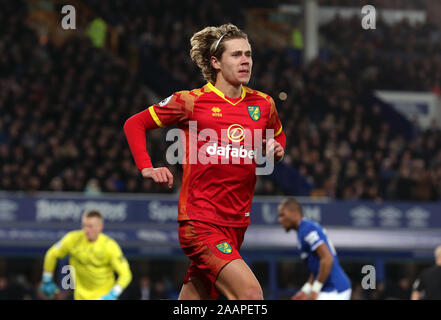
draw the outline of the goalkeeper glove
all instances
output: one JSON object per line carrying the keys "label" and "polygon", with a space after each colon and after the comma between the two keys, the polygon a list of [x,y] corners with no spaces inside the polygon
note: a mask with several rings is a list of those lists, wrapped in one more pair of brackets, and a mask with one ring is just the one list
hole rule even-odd
{"label": "goalkeeper glove", "polygon": [[122,287],[118,285],[115,285],[109,293],[99,299],[100,300],[117,300],[122,291]]}
{"label": "goalkeeper glove", "polygon": [[42,283],[39,289],[41,290],[40,291],[50,298],[52,298],[54,294],[54,293],[58,291],[58,289],[54,282],[53,281],[53,275],[45,272],[44,274],[43,272]]}

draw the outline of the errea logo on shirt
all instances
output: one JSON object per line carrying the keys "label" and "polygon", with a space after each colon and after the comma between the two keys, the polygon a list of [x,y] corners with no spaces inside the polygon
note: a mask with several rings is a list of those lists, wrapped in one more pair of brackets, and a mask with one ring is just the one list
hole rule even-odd
{"label": "errea logo on shirt", "polygon": [[221,109],[218,107],[214,107],[210,110],[212,110],[212,116],[215,117],[222,117]]}

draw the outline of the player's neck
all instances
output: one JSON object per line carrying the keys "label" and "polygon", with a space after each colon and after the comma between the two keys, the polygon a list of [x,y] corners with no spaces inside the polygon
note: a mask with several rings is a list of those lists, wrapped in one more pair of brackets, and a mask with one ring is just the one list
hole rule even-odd
{"label": "player's neck", "polygon": [[240,85],[236,86],[231,84],[226,81],[221,77],[219,78],[218,78],[214,86],[219,90],[226,96],[233,99],[238,98],[242,95],[242,85]]}
{"label": "player's neck", "polygon": [[301,223],[303,219],[303,217],[301,218],[295,222],[295,228],[294,226],[295,230],[298,230]]}
{"label": "player's neck", "polygon": [[93,243],[97,241],[100,235],[99,234],[96,238],[90,239],[86,239],[89,241],[87,242]]}

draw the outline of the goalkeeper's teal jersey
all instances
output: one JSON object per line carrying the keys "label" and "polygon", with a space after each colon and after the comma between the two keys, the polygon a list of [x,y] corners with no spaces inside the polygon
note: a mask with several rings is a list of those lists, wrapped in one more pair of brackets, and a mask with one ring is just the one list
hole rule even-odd
{"label": "goalkeeper's teal jersey", "polygon": [[[100,234],[95,242],[88,241],[83,230],[76,230],[68,233],[59,241],[50,248],[46,254],[44,262],[44,271],[53,273],[57,260],[69,255],[69,263],[74,269],[74,299],[79,300],[93,300],[98,299],[108,293],[114,285],[119,284],[124,290],[130,282],[132,277],[128,263],[116,241],[104,234]],[[117,281],[115,278],[115,271],[118,275]]]}

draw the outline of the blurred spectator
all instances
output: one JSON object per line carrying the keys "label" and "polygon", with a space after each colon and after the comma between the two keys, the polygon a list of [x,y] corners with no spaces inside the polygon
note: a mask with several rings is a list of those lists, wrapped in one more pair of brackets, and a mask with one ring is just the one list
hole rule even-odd
{"label": "blurred spectator", "polygon": [[369,294],[368,294],[370,290],[364,290],[361,285],[359,283],[355,285],[352,292],[351,300],[371,300],[372,294],[370,297]]}
{"label": "blurred spectator", "polygon": [[122,296],[121,299],[130,300],[149,300],[151,299],[152,291],[153,291],[150,277],[146,276],[142,276],[139,281],[139,282],[134,285],[130,286]]}
{"label": "blurred spectator", "polygon": [[148,300],[150,299],[151,285],[151,281],[149,277],[142,277],[140,281],[140,291],[141,295],[139,300]]}
{"label": "blurred spectator", "polygon": [[153,300],[160,300],[169,299],[169,297],[166,291],[166,287],[164,281],[161,280],[154,283],[154,288],[151,293],[150,295],[150,299]]}
{"label": "blurred spectator", "polygon": [[386,287],[384,282],[378,282],[377,281],[375,290],[372,290],[369,295],[368,300],[384,300],[386,296],[385,290],[386,292]]}
{"label": "blurred spectator", "polygon": [[4,300],[8,299],[8,281],[6,277],[2,276],[0,276],[0,300]]}
{"label": "blurred spectator", "polygon": [[96,196],[101,194],[101,189],[99,185],[99,181],[95,178],[91,178],[87,183],[85,190],[85,194],[89,196]]}
{"label": "blurred spectator", "polygon": [[402,278],[400,279],[399,279],[398,283],[389,283],[387,289],[385,293],[386,299],[393,300],[409,300],[411,296],[412,289],[410,280],[406,278]]}
{"label": "blurred spectator", "polygon": [[441,244],[435,248],[434,252],[435,264],[429,268],[423,270],[413,284],[411,296],[411,300],[437,300],[441,299]]}
{"label": "blurred spectator", "polygon": [[13,278],[7,278],[3,276],[0,276],[0,300],[30,300],[34,298],[32,290],[30,285],[25,279],[24,275],[19,275]]}

